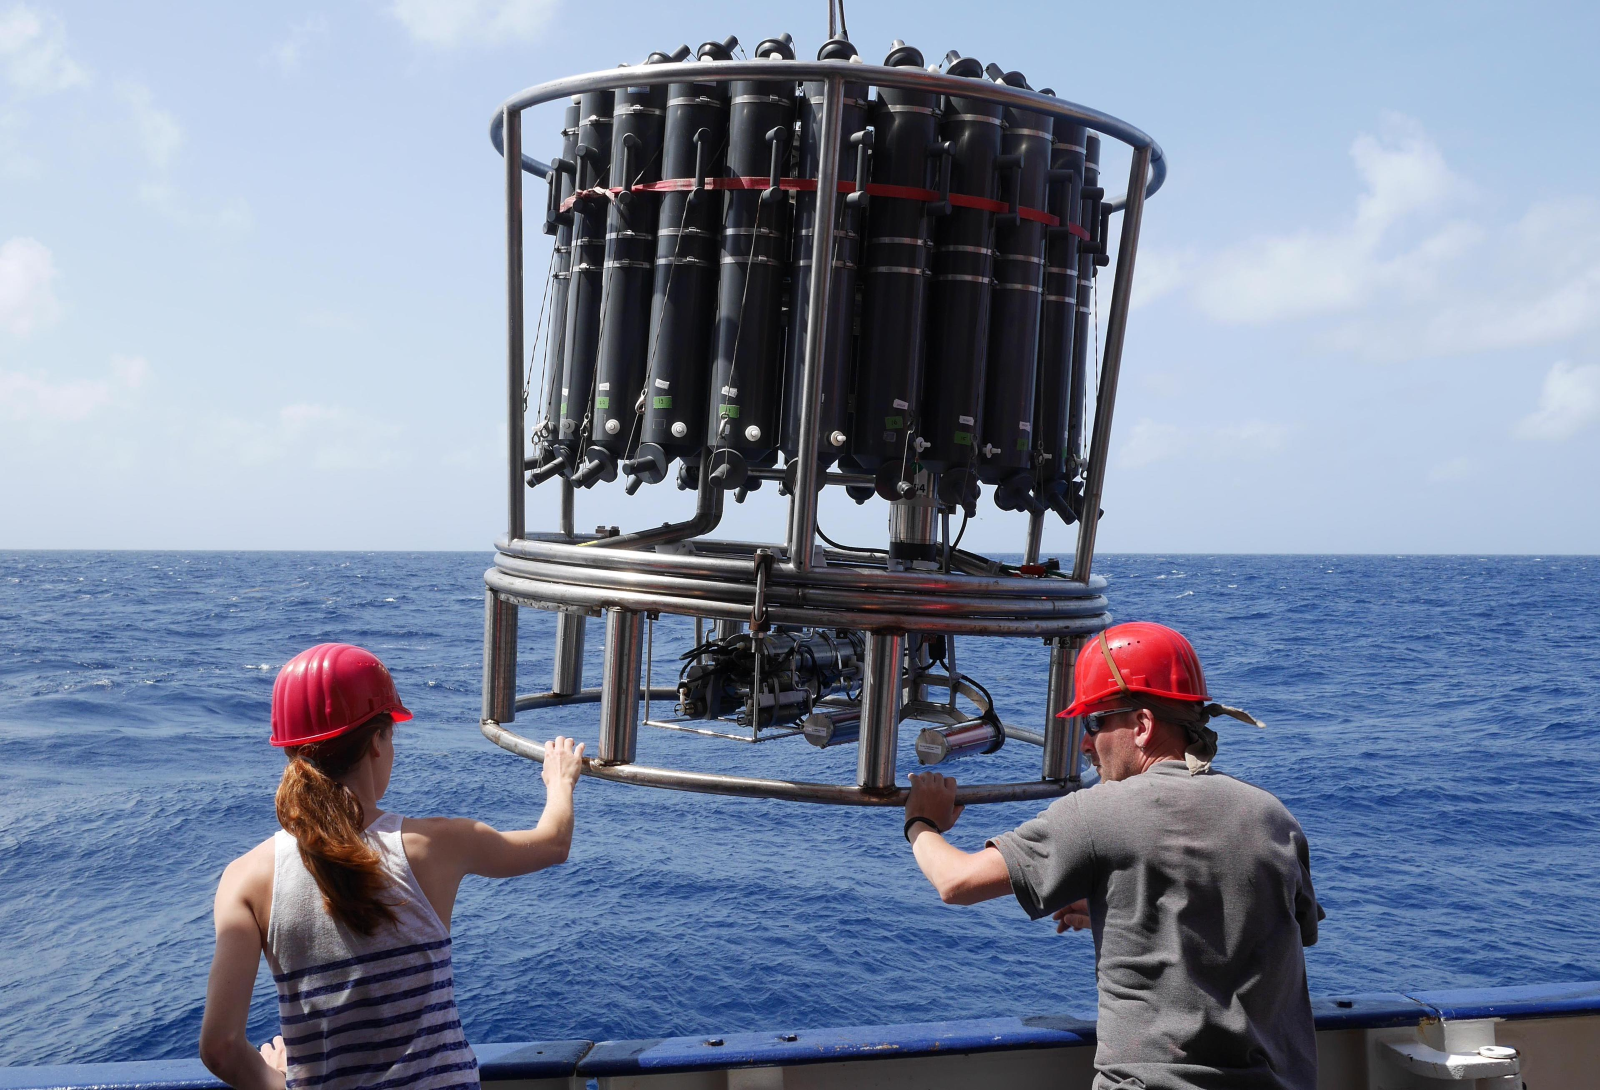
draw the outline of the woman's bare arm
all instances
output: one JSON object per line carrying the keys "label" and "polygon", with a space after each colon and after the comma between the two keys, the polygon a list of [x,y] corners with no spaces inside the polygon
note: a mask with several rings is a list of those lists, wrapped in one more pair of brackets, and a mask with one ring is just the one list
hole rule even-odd
{"label": "woman's bare arm", "polygon": [[[264,1059],[268,1046],[259,1051],[247,1040],[246,1027],[252,991],[263,947],[261,925],[255,908],[265,888],[269,905],[272,870],[272,841],[231,863],[222,875],[214,905],[216,948],[210,972],[199,1044],[200,1055],[207,1068],[221,1080],[241,1090],[284,1090],[284,1071]],[[281,1058],[281,1045],[273,1053]]]}
{"label": "woman's bare arm", "polygon": [[403,829],[407,856],[422,888],[447,928],[460,881],[467,873],[500,879],[527,874],[564,862],[569,855],[574,825],[573,791],[581,773],[584,746],[560,735],[546,744],[542,777],[547,787],[547,799],[541,817],[533,829],[500,831],[478,820],[459,818],[407,819]]}

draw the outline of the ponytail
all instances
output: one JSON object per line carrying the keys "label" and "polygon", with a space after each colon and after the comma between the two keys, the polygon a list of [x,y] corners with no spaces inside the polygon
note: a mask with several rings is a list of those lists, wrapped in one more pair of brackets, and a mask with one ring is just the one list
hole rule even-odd
{"label": "ponytail", "polygon": [[285,748],[289,760],[276,794],[276,813],[281,826],[297,840],[302,861],[322,892],[324,907],[338,922],[363,935],[371,935],[382,925],[393,925],[397,921],[391,903],[380,896],[392,883],[375,849],[363,838],[362,804],[340,779],[358,763],[379,731],[392,729],[393,719],[382,713],[348,733],[326,741]]}

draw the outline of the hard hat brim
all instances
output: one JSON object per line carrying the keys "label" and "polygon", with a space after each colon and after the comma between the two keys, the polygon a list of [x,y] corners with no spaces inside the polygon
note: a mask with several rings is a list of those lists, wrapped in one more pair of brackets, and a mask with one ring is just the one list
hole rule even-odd
{"label": "hard hat brim", "polygon": [[388,714],[395,723],[413,720],[414,715],[402,705],[397,704],[392,708],[377,712],[358,723],[352,724],[312,736],[292,739],[280,739],[274,736],[269,739],[271,745],[279,748],[296,747],[334,738],[357,728],[378,715]]}

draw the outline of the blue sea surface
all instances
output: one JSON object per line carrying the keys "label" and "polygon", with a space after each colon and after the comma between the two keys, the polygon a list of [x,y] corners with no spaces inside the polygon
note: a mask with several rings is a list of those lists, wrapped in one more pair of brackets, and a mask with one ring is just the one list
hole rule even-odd
{"label": "blue sea surface", "polygon": [[[223,865],[272,833],[281,756],[265,742],[275,670],[295,652],[325,639],[362,643],[387,660],[416,719],[396,732],[397,768],[385,805],[406,814],[469,814],[504,828],[534,823],[545,797],[537,766],[494,747],[479,734],[484,554],[0,553],[0,1065],[193,1056],[212,944],[210,902]],[[1326,923],[1307,957],[1313,994],[1600,979],[1600,725],[1600,559],[1587,557],[1111,556],[1098,561],[1117,618],[1159,620],[1188,632],[1203,658],[1213,696],[1264,718],[1265,731],[1223,721],[1219,767],[1277,793],[1306,828]],[[576,845],[566,866],[512,881],[466,880],[454,919],[457,995],[471,1039],[608,1038],[1093,1010],[1093,951],[1087,933],[1058,936],[1008,899],[973,908],[945,907],[915,869],[896,812],[685,795],[584,780],[578,789]],[[796,737],[757,746],[643,730],[640,762],[849,782],[855,749],[817,750]],[[1047,659],[1038,640],[962,641],[959,664],[994,692],[1008,722],[1041,723]],[[1036,777],[1039,750],[1015,743],[953,766],[963,780]],[[522,611],[521,692],[549,687],[551,617]],[[951,835],[968,848],[1034,814],[1038,803],[971,808]],[[540,739],[561,731],[594,741],[594,705],[519,716],[515,729]],[[657,684],[669,684],[688,623],[664,620],[654,638]],[[250,1019],[253,1040],[277,1031],[271,980],[262,972]],[[588,678],[598,676],[599,625],[591,621]],[[910,730],[902,732],[901,774],[915,769]]]}

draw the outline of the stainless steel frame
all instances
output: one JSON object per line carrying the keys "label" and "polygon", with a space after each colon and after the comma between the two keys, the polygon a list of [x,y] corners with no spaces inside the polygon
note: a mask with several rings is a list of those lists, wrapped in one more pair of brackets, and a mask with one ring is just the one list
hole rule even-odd
{"label": "stainless steel frame", "polygon": [[[839,139],[845,82],[959,94],[1078,121],[1133,148],[1128,191],[1109,206],[1124,213],[1085,483],[1084,511],[1099,511],[1144,201],[1166,178],[1165,158],[1151,137],[1117,118],[1070,102],[998,84],[923,71],[830,61],[790,62],[763,60],[649,65],[609,70],[538,84],[506,100],[490,124],[491,141],[504,154],[506,197],[509,494],[507,530],[486,579],[483,734],[510,752],[542,760],[542,745],[505,729],[518,710],[601,701],[601,741],[584,773],[613,781],[709,793],[863,805],[899,805],[906,791],[895,786],[896,745],[904,683],[904,648],[931,634],[1043,637],[1050,645],[1049,717],[1041,734],[1007,727],[1007,734],[1044,746],[1040,780],[962,787],[958,797],[963,804],[1053,797],[1078,786],[1080,724],[1053,716],[1071,700],[1071,658],[1082,640],[1110,624],[1101,579],[1090,574],[1098,519],[1081,519],[1072,573],[1027,577],[947,573],[814,548],[818,493],[825,484],[863,484],[858,475],[822,471],[816,461],[824,331],[831,306],[833,229],[814,231],[801,400],[801,448],[783,544],[713,542],[695,537],[721,517],[701,499],[695,520],[663,538],[661,530],[604,539],[574,534],[572,485],[562,480],[560,532],[529,535],[525,529],[523,373],[524,352],[523,173],[544,177],[549,168],[522,153],[522,112],[533,106],[596,90],[687,81],[788,78],[825,84],[816,221],[825,228],[835,220],[841,170]],[[760,609],[769,623],[851,628],[869,632],[857,785],[853,786],[752,778],[644,767],[633,763],[639,712],[639,646],[643,615],[667,613],[714,621],[719,635],[739,630]],[[559,610],[552,692],[516,697],[517,607]],[[607,617],[606,665],[600,690],[581,688],[585,618]],[[1043,520],[1031,518],[1025,550],[1029,564],[1038,561]],[[932,517],[918,517],[916,539],[930,538]],[[899,521],[932,512],[897,510]],[[760,576],[762,553],[777,557]],[[680,542],[669,551],[654,551],[661,541]]]}

